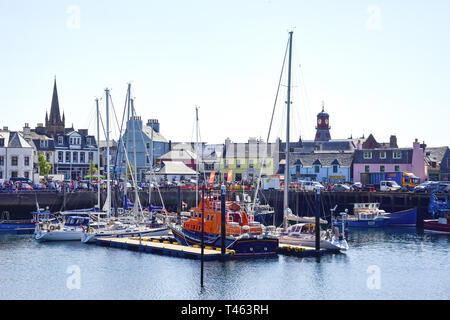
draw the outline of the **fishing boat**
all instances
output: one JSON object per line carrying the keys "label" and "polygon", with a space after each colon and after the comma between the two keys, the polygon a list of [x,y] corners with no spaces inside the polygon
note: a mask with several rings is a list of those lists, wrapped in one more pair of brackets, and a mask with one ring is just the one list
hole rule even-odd
{"label": "fishing boat", "polygon": [[437,190],[432,192],[428,208],[429,213],[433,216],[433,219],[428,220],[424,220],[423,225],[425,232],[438,233],[446,234],[450,234],[450,204],[447,196],[443,191],[442,193],[445,200],[439,200],[438,196],[439,190]]}
{"label": "fishing boat", "polygon": [[[278,239],[267,235],[264,226],[260,223],[254,221],[254,216],[248,214],[237,202],[226,201],[225,207],[226,213],[226,219],[225,224],[226,234],[225,243],[226,249],[235,250],[235,257],[247,257],[276,255],[278,244]],[[221,230],[222,223],[221,218],[221,200],[214,196],[209,196],[201,199],[198,206],[191,209],[191,217],[180,225],[173,224],[169,225],[173,235],[181,244],[190,246],[195,245],[200,245],[202,236],[202,206],[204,206],[204,245],[213,247],[220,248],[222,243]]]}
{"label": "fishing boat", "polygon": [[[347,227],[357,227],[367,228],[386,227],[390,226],[395,227],[412,227],[416,226],[417,214],[417,208],[412,208],[405,210],[390,213],[380,209],[380,203],[354,203],[353,215],[347,215],[348,209],[345,213],[346,218],[344,222]],[[340,220],[336,220],[335,223],[339,223]]]}
{"label": "fishing boat", "polygon": [[248,213],[254,216],[254,220],[266,226],[273,224],[274,216],[275,212],[274,208],[267,204],[262,204],[257,196],[254,202],[251,199],[249,195],[243,193],[241,201],[238,195],[236,195],[236,201],[243,206]]}

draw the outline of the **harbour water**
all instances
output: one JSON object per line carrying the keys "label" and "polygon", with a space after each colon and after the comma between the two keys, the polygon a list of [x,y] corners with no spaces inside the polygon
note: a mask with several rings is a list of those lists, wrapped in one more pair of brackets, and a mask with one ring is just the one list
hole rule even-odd
{"label": "harbour water", "polygon": [[314,299],[361,299],[365,300],[384,299],[450,299],[450,279],[448,275],[450,268],[450,236],[426,234],[415,229],[389,229],[382,230],[350,230],[349,237],[350,250],[342,254],[325,255],[318,260],[314,258],[301,258],[290,256],[280,256],[273,258],[205,262],[204,289],[200,288],[200,261],[83,244],[78,242],[39,243],[30,235],[0,234],[0,299],[6,300],[13,299],[67,299],[71,300],[92,299],[208,300],[212,299],[227,300],[237,299],[254,300],[266,299],[281,300]]}

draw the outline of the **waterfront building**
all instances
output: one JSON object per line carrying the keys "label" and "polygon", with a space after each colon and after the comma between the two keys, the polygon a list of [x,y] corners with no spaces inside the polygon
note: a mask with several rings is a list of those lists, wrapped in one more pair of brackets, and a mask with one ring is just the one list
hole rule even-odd
{"label": "waterfront building", "polygon": [[[102,175],[106,177],[106,169],[107,165],[106,161],[107,157],[107,145],[106,140],[102,140],[99,142],[100,158],[100,164],[99,169],[100,175]],[[118,142],[113,139],[112,138],[109,142],[110,165],[111,171],[113,171],[115,165],[118,165],[116,161],[117,157],[118,149]]]}
{"label": "waterfront building", "polygon": [[191,150],[189,145],[184,145],[180,145],[174,146],[174,149],[162,155],[158,158],[157,163],[173,161],[182,162],[188,167],[194,170],[197,170],[197,161],[199,161],[197,154],[192,151]]}
{"label": "waterfront building", "polygon": [[450,181],[450,149],[447,149],[447,150],[441,162],[440,171],[440,179],[444,181]]}
{"label": "waterfront building", "polygon": [[[352,181],[352,171],[353,153],[349,152],[325,152],[315,151],[317,152],[306,154],[300,154],[292,153],[290,159],[291,164],[289,168],[291,181],[298,181],[302,180],[323,182],[330,183],[340,183]],[[280,163],[279,174],[284,174],[284,170],[285,158]]]}
{"label": "waterfront building", "polygon": [[14,131],[9,131],[7,126],[0,130],[0,181],[7,181],[11,178],[24,178],[32,180],[34,179],[33,174],[33,147],[25,140],[20,132]]}
{"label": "waterfront building", "polygon": [[[167,182],[179,182],[185,180],[192,179],[196,179],[197,171],[196,171],[189,167],[184,163],[180,161],[163,161],[154,167],[153,172],[155,179],[158,183]],[[147,181],[150,181],[151,174],[148,170],[146,175]]]}
{"label": "waterfront building", "polygon": [[221,157],[219,169],[219,176],[223,179],[228,179],[228,172],[232,173],[232,181],[240,182],[241,181],[252,181],[259,176],[260,172],[262,177],[272,175],[278,171],[280,148],[280,139],[278,139],[273,143],[267,143],[261,140],[255,138],[251,138],[245,143],[232,143],[230,139],[227,138],[224,145],[223,156]]}
{"label": "waterfront building", "polygon": [[424,151],[417,139],[413,144],[413,148],[397,148],[363,149],[362,144],[358,144],[359,148],[355,150],[353,164],[353,176],[354,182],[368,183],[364,177],[366,177],[365,173],[388,172],[393,172],[398,171],[412,173],[416,176],[419,177],[421,182],[426,181]]}
{"label": "waterfront building", "polygon": [[[160,133],[160,125],[157,119],[150,119],[144,126],[140,117],[134,116],[135,117],[130,117],[126,124],[126,129],[121,138],[124,142],[119,141],[118,150],[118,159],[119,167],[117,168],[123,177],[126,171],[126,161],[127,157],[134,169],[135,169],[137,180],[141,181],[145,179],[145,174],[150,168],[156,164],[157,159],[168,152],[170,142]],[[122,146],[125,146],[126,156]]]}
{"label": "waterfront building", "polygon": [[442,164],[445,168],[445,158],[444,158],[446,154],[449,149],[447,146],[443,147],[427,147],[424,144],[425,152],[425,160],[427,179],[431,181],[439,181],[444,180],[441,169]]}

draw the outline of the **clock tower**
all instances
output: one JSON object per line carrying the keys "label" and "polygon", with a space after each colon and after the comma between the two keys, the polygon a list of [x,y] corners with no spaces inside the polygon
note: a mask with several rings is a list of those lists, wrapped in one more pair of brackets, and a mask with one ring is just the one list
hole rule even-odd
{"label": "clock tower", "polygon": [[330,132],[329,119],[329,115],[324,110],[324,104],[322,101],[322,110],[317,116],[317,123],[316,130],[315,141],[324,142],[328,141],[331,139]]}

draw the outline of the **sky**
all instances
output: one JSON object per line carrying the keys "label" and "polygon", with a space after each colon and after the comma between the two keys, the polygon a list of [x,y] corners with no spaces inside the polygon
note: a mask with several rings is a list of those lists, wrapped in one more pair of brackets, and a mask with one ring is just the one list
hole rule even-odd
{"label": "sky", "polygon": [[[416,138],[430,146],[450,146],[449,120],[450,116],[450,1],[352,0],[307,1],[297,0],[209,0],[49,1],[0,0],[0,81],[1,109],[0,126],[19,131],[28,122],[32,128],[45,121],[45,112],[50,110],[53,82],[56,76],[61,112],[65,113],[66,125],[96,133],[95,97],[101,98],[102,118],[105,112],[104,88],[109,88],[118,122],[112,118],[112,136],[117,137],[122,116],[128,82],[135,100],[136,114],[144,120],[155,118],[159,120],[163,136],[172,141],[195,141],[195,107],[199,106],[200,140],[211,143],[223,143],[227,137],[236,142],[246,142],[251,136],[267,140],[269,127],[289,31],[293,31],[292,74],[291,141],[314,139],[316,117],[323,105],[330,115],[331,137],[337,139],[374,135],[378,142],[387,142],[392,134],[397,136],[399,146],[410,147]],[[287,77],[285,69],[269,141],[279,137],[285,139]]]}

